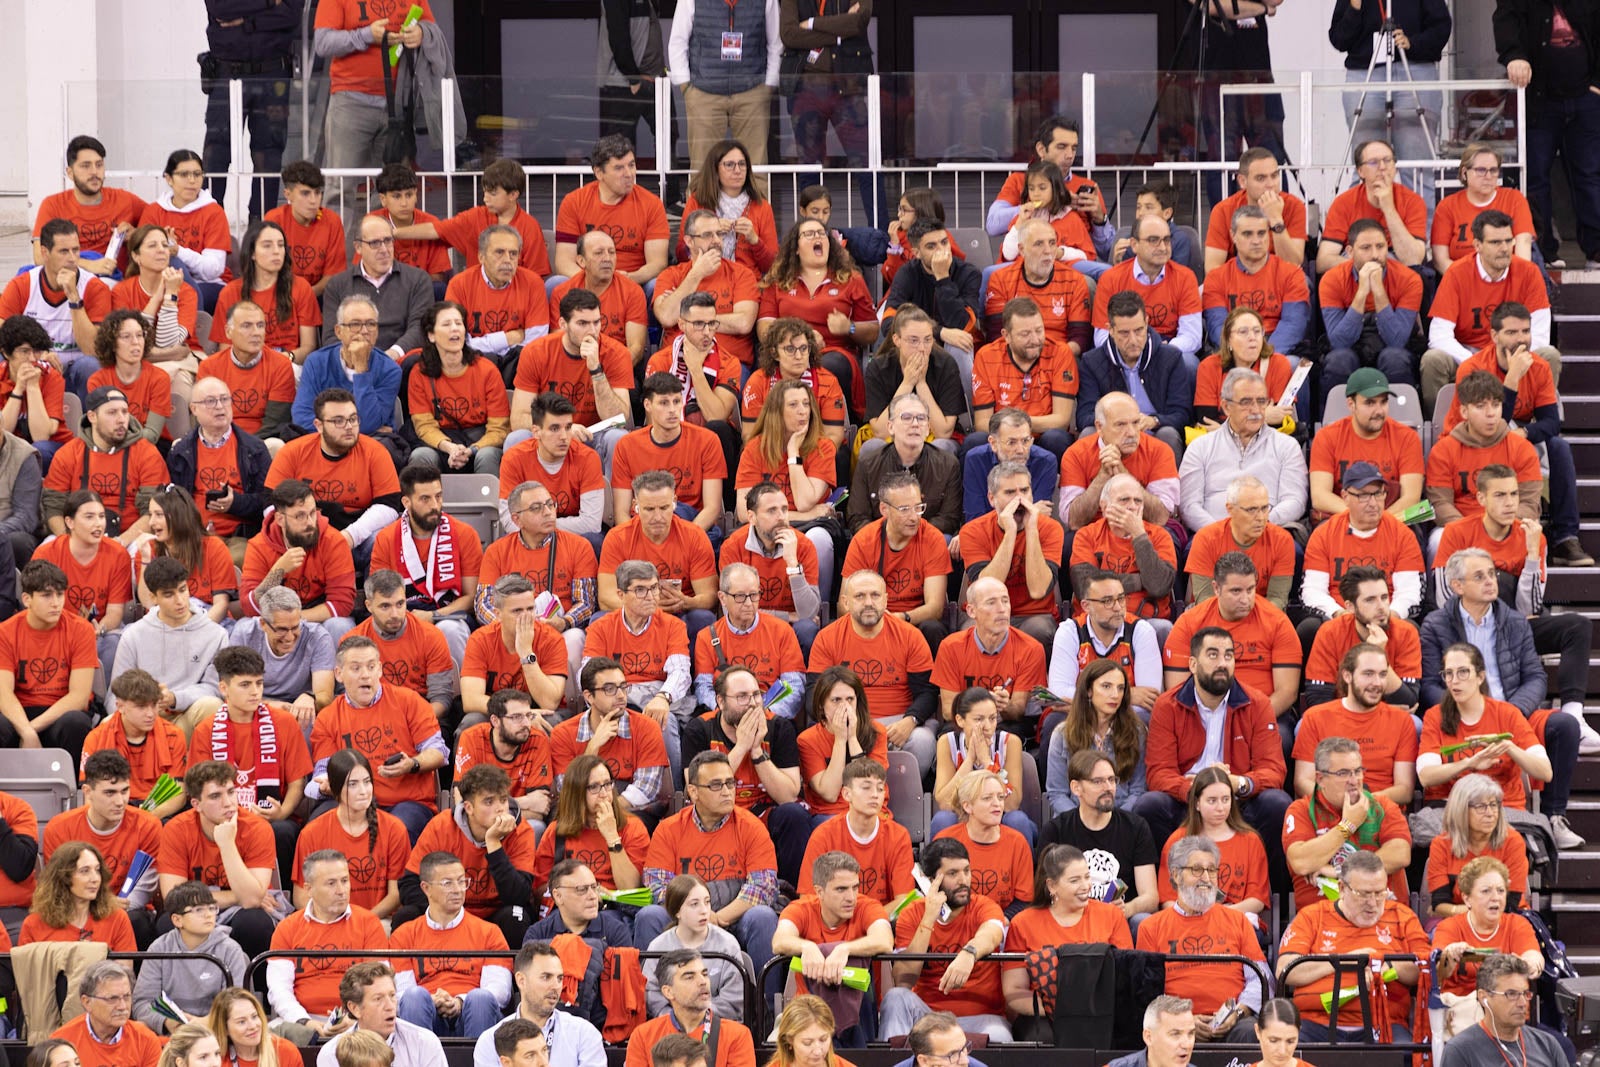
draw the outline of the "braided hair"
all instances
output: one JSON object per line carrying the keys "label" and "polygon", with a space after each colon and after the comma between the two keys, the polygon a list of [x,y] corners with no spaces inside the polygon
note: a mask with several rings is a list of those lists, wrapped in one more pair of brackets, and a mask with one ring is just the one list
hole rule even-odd
{"label": "braided hair", "polygon": [[[345,748],[335,753],[330,757],[327,768],[330,789],[335,797],[342,803],[345,786],[350,773],[358,767],[365,768],[370,777],[373,773],[370,761],[360,752],[352,748]],[[367,808],[366,814],[370,852],[375,853],[379,836],[378,807],[375,797]]]}

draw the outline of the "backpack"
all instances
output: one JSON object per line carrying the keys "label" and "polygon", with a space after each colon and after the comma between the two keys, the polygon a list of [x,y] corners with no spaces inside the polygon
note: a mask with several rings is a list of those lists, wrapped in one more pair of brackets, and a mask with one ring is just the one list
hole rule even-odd
{"label": "backpack", "polygon": [[647,1017],[645,997],[646,984],[637,949],[606,947],[602,941],[564,932],[550,940],[563,964],[562,1008],[591,1022],[607,1044],[622,1044]]}

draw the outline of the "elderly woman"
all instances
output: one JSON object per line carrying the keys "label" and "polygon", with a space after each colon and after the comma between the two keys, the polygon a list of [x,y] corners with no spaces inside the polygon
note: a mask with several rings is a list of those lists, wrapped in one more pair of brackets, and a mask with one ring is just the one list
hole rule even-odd
{"label": "elderly woman", "polygon": [[1459,875],[1468,862],[1485,855],[1497,859],[1506,869],[1509,908],[1518,908],[1528,893],[1529,868],[1524,837],[1505,819],[1502,789],[1495,781],[1482,773],[1470,773],[1457,780],[1444,807],[1442,832],[1431,841],[1426,868],[1426,888],[1433,916],[1450,916],[1465,910]]}
{"label": "elderly woman", "polygon": [[1474,988],[1478,965],[1485,956],[1500,953],[1516,955],[1525,960],[1536,974],[1543,972],[1544,962],[1532,925],[1526,918],[1507,908],[1507,866],[1491,856],[1479,856],[1462,867],[1458,882],[1466,906],[1439,923],[1432,935],[1432,946],[1440,952],[1438,968],[1444,991],[1458,995],[1470,995]]}

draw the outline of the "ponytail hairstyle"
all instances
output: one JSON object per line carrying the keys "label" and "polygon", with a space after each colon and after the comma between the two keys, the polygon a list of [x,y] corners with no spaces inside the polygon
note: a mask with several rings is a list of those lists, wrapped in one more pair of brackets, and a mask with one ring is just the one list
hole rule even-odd
{"label": "ponytail hairstyle", "polygon": [[[353,748],[346,748],[338,751],[330,757],[327,767],[330,788],[338,803],[343,803],[345,786],[352,771],[358,767],[364,768],[373,779],[374,791],[376,783],[371,764],[367,757]],[[375,795],[366,812],[370,853],[375,853],[379,834],[378,807]]]}

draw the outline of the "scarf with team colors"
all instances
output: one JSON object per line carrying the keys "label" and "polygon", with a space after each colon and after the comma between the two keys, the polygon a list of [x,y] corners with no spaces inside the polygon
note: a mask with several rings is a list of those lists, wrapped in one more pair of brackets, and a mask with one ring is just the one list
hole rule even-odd
{"label": "scarf with team colors", "polygon": [[[257,795],[276,795],[281,783],[279,749],[274,720],[266,704],[261,704],[256,710],[253,721],[249,726],[257,732],[256,761],[254,779]],[[227,705],[223,705],[217,711],[211,727],[211,758],[216,761],[227,762],[238,768],[239,763],[233,750],[233,733]]]}
{"label": "scarf with team colors", "polygon": [[435,607],[443,607],[463,594],[463,578],[460,562],[461,558],[452,521],[448,513],[441,513],[440,522],[430,536],[426,565],[422,562],[415,540],[411,535],[411,524],[408,510],[399,522],[393,524],[394,536],[398,539],[399,555],[403,565],[402,575],[410,586],[422,590]]}

